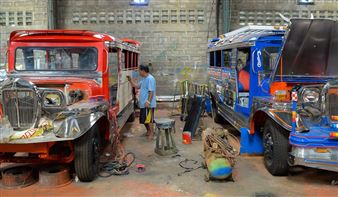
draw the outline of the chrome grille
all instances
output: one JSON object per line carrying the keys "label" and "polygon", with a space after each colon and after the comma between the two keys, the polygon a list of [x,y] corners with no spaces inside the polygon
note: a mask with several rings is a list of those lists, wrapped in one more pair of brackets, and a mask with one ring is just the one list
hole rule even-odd
{"label": "chrome grille", "polygon": [[337,121],[338,117],[338,87],[333,87],[328,90],[328,109],[329,115],[331,119],[332,120]]}
{"label": "chrome grille", "polygon": [[4,113],[8,118],[11,125],[14,129],[27,129],[32,127],[36,123],[38,107],[37,97],[34,91],[30,89],[13,89],[9,90],[3,90],[3,99]]}

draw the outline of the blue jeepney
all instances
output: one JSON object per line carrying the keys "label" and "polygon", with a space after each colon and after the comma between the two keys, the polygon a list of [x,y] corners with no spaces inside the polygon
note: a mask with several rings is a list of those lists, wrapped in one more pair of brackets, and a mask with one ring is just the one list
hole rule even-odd
{"label": "blue jeepney", "polygon": [[213,119],[218,123],[227,123],[232,125],[241,132],[241,154],[263,154],[265,166],[272,175],[287,175],[289,166],[301,165],[338,172],[338,23],[332,20],[322,19],[293,19],[288,27],[248,26],[223,35],[209,43],[209,92],[212,103]]}

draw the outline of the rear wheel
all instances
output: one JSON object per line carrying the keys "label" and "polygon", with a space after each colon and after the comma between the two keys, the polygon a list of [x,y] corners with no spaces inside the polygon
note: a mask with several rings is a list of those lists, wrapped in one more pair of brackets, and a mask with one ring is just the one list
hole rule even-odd
{"label": "rear wheel", "polygon": [[289,133],[283,128],[275,122],[270,119],[265,123],[263,136],[264,150],[264,164],[266,168],[272,175],[279,176],[283,176],[288,174],[288,167],[289,169],[288,160],[289,144],[288,139]]}
{"label": "rear wheel", "polygon": [[100,148],[101,150],[100,143],[99,130],[97,126],[93,126],[92,129],[75,141],[75,158],[74,163],[75,171],[80,181],[87,182],[93,181],[97,176],[98,174],[99,168]]}
{"label": "rear wheel", "polygon": [[215,123],[224,123],[224,118],[218,113],[218,109],[216,103],[216,102],[213,98],[212,100],[212,110],[211,110],[212,112],[212,116],[214,120]]}

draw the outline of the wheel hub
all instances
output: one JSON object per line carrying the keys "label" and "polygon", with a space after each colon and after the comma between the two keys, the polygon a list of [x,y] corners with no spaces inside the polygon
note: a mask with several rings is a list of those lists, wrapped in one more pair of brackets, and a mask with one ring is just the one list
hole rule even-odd
{"label": "wheel hub", "polygon": [[270,132],[268,132],[264,137],[264,155],[268,164],[271,164],[273,157],[273,145],[274,145],[272,137]]}
{"label": "wheel hub", "polygon": [[98,139],[94,138],[93,141],[93,163],[94,165],[98,164],[99,159],[100,155],[100,152]]}

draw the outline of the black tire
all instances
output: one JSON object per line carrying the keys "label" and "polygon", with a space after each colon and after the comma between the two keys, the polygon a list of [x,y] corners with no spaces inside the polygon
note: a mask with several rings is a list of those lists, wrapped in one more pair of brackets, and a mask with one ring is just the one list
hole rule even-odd
{"label": "black tire", "polygon": [[135,120],[135,111],[133,111],[131,115],[129,117],[127,121],[128,122],[134,122]]}
{"label": "black tire", "polygon": [[90,182],[94,180],[97,176],[99,171],[99,162],[101,149],[100,142],[99,131],[98,127],[94,125],[92,129],[75,141],[75,145],[74,149],[75,153],[74,165],[76,174],[80,181],[85,182]]}
{"label": "black tire", "polygon": [[289,142],[288,138],[290,133],[287,131],[271,119],[268,119],[265,124],[264,129],[263,135],[264,155],[264,164],[266,168],[272,175],[277,176],[284,176],[288,174],[288,169],[289,167],[288,162]]}
{"label": "black tire", "polygon": [[211,101],[211,113],[215,123],[219,123],[220,124],[225,123],[225,119],[218,113],[218,110],[215,98],[214,97],[211,93],[210,95]]}
{"label": "black tire", "polygon": [[215,123],[219,123],[220,124],[224,123],[225,120],[224,119],[218,112],[218,110],[216,104],[213,103],[212,106],[212,116],[214,120]]}

